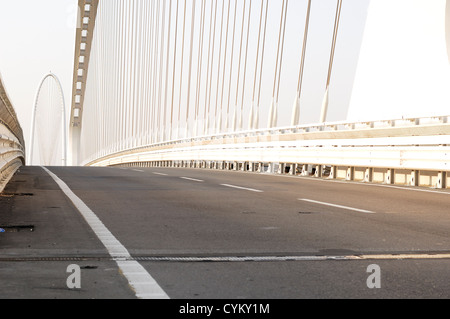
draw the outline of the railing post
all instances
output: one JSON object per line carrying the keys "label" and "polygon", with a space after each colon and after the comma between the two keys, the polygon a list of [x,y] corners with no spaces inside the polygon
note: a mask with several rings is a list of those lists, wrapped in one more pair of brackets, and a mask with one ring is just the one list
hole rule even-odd
{"label": "railing post", "polygon": [[446,172],[442,171],[441,171],[439,172],[438,173],[436,187],[436,188],[443,189],[441,188],[446,188]]}
{"label": "railing post", "polygon": [[418,186],[419,182],[419,176],[420,172],[417,170],[412,170],[411,173],[410,182],[410,186]]}
{"label": "railing post", "polygon": [[354,167],[348,167],[347,169],[346,180],[348,181],[352,181],[354,178]]}
{"label": "railing post", "polygon": [[372,180],[372,175],[373,169],[371,168],[366,168],[364,176],[364,182],[371,182]]}
{"label": "railing post", "polygon": [[386,175],[386,183],[389,184],[393,184],[394,182],[394,169],[388,169]]}

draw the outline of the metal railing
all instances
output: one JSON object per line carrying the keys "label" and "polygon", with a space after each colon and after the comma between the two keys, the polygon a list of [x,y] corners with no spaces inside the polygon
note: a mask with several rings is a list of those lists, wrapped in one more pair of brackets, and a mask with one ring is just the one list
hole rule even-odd
{"label": "metal railing", "polygon": [[326,171],[328,177],[372,182],[399,183],[417,186],[426,186],[442,188],[450,186],[448,170],[450,172],[450,129],[449,116],[440,116],[408,119],[387,120],[368,122],[340,122],[219,134],[175,140],[131,149],[94,158],[84,164],[91,166],[158,166],[181,167],[204,167],[224,169],[238,169],[262,172],[266,171],[286,173],[287,167],[290,174],[312,175],[322,177]]}
{"label": "metal railing", "polygon": [[0,192],[2,192],[4,188],[14,174],[21,166],[25,164],[25,144],[23,136],[23,132],[14,109],[7,94],[3,84],[3,81],[0,75]]}

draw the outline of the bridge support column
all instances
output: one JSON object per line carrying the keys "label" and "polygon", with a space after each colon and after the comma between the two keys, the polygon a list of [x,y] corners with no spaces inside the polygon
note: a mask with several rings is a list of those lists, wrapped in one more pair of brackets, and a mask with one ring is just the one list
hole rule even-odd
{"label": "bridge support column", "polygon": [[303,176],[307,176],[309,175],[308,172],[308,166],[307,164],[303,164],[302,167],[301,175]]}
{"label": "bridge support column", "polygon": [[317,177],[322,177],[322,165],[316,165],[315,168],[315,172],[314,176]]}
{"label": "bridge support column", "polygon": [[373,169],[371,168],[367,168],[365,169],[364,180],[362,181],[367,182],[372,182],[372,178],[374,177],[372,177],[373,173],[372,175]]}
{"label": "bridge support column", "polygon": [[394,169],[388,169],[386,175],[386,184],[394,184]]}
{"label": "bridge support column", "polygon": [[292,163],[290,170],[290,175],[297,176],[297,175],[299,168],[300,165],[297,163],[293,164]]}
{"label": "bridge support column", "polygon": [[274,174],[278,173],[279,168],[281,164],[279,163],[272,162],[271,164],[270,162],[270,173]]}
{"label": "bridge support column", "polygon": [[257,170],[258,173],[263,173],[263,171],[264,163],[260,162],[256,165],[258,165]]}
{"label": "bridge support column", "polygon": [[348,181],[350,181],[354,179],[354,167],[349,167],[347,168],[346,179]]}
{"label": "bridge support column", "polygon": [[417,170],[413,170],[412,172],[411,170],[410,182],[410,186],[418,186],[419,184],[419,171]]}
{"label": "bridge support column", "polygon": [[329,178],[332,179],[336,179],[337,167],[335,166],[331,166],[330,169],[330,173]]}
{"label": "bridge support column", "polygon": [[280,163],[278,166],[277,174],[283,174],[284,170],[286,164],[284,163]]}
{"label": "bridge support column", "polygon": [[291,164],[289,172],[290,175],[296,175],[297,165],[299,164]]}
{"label": "bridge support column", "polygon": [[442,188],[446,188],[446,182],[447,176],[446,172],[442,171],[440,172],[438,172],[436,187],[442,189]]}

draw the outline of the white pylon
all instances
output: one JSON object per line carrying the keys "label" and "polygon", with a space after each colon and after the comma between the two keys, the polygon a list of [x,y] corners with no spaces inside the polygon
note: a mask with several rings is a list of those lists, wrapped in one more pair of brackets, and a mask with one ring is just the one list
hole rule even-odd
{"label": "white pylon", "polygon": [[194,121],[193,134],[192,136],[195,137],[197,136],[198,128],[198,121],[197,119]]}
{"label": "white pylon", "polygon": [[292,126],[296,126],[299,125],[300,106],[300,99],[297,93],[293,106],[291,124]]}
{"label": "white pylon", "polygon": [[277,122],[278,124],[278,104],[276,101],[274,105],[275,106],[274,109],[274,116],[273,120],[272,127],[276,127],[278,126]]}
{"label": "white pylon", "polygon": [[205,121],[204,130],[204,135],[208,135],[209,131],[209,122],[210,120],[208,115]]}
{"label": "white pylon", "polygon": [[189,123],[187,120],[186,125],[185,134],[185,138],[188,138],[189,136]]}
{"label": "white pylon", "polygon": [[224,128],[226,132],[229,131],[229,115],[227,112],[225,122],[225,126]]}
{"label": "white pylon", "polygon": [[34,139],[36,123],[35,124],[36,119],[36,115],[38,104],[38,100],[42,87],[44,83],[48,78],[52,78],[56,83],[59,90],[61,101],[62,123],[63,123],[62,128],[62,153],[63,151],[62,158],[62,165],[67,167],[67,129],[66,118],[65,101],[61,83],[58,77],[51,72],[44,76],[44,77],[41,81],[36,94],[32,111],[31,137],[30,138],[31,143],[30,148],[30,152],[29,165],[33,165],[32,164],[34,145]]}
{"label": "white pylon", "polygon": [[329,88],[327,87],[324,98],[322,104],[322,108],[320,120],[321,123],[324,123],[326,120],[328,108],[329,98]]}
{"label": "white pylon", "polygon": [[274,101],[273,98],[270,106],[268,118],[268,122],[267,127],[270,128],[271,128],[273,124],[274,110]]}
{"label": "white pylon", "polygon": [[259,107],[256,107],[255,109],[254,116],[254,120],[253,129],[257,130],[258,128],[259,130]]}
{"label": "white pylon", "polygon": [[232,127],[232,131],[235,132],[236,132],[237,124],[237,104],[234,109],[233,118]]}
{"label": "white pylon", "polygon": [[254,128],[254,101],[252,101],[249,115],[248,129],[251,130]]}
{"label": "white pylon", "polygon": [[277,102],[274,101],[274,99],[272,99],[271,105],[269,113],[268,124],[268,128],[272,128],[277,126],[277,118],[278,120],[277,113]]}
{"label": "white pylon", "polygon": [[238,126],[240,132],[241,131],[243,130],[243,112],[241,112],[239,118],[239,122]]}
{"label": "white pylon", "polygon": [[217,132],[218,134],[221,133],[222,129],[222,113],[219,113],[219,116],[217,122]]}

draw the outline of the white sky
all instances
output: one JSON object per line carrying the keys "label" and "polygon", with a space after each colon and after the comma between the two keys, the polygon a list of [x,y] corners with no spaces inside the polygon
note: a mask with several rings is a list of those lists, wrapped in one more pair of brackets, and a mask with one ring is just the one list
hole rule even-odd
{"label": "white sky", "polygon": [[77,0],[18,0],[12,1],[0,0],[0,69],[8,94],[15,109],[24,132],[27,145],[31,123],[31,114],[37,88],[43,77],[51,71],[59,77],[65,94],[66,108],[70,111],[75,34],[75,30],[73,21],[76,13]]}
{"label": "white sky", "polygon": [[[37,88],[42,78],[51,71],[58,76],[63,86],[67,111],[69,113],[71,101],[73,62],[75,35],[74,22],[77,0],[0,0],[0,70],[7,90],[21,122],[27,142],[28,141],[31,122],[31,112]],[[330,94],[329,121],[346,120],[349,102],[367,11],[369,0],[344,0],[340,30],[336,51],[332,82],[334,89]],[[304,79],[304,103],[301,122],[306,123],[318,122],[321,104],[325,88],[336,0],[314,0],[312,6],[310,32]],[[290,0],[287,29],[290,23],[298,23],[304,27],[306,0]],[[285,103],[284,109],[280,109],[280,124],[288,125],[295,92],[285,99],[290,102]],[[291,44],[301,48],[303,29],[299,34],[287,33],[286,48]],[[301,52],[291,51],[286,52],[286,59],[300,59]],[[283,65],[284,71],[298,74],[298,70],[293,70],[287,65]],[[281,4],[280,0],[269,0],[275,4]],[[272,30],[278,31],[278,27],[268,27]],[[266,56],[267,61],[275,57]],[[261,118],[262,123],[266,122],[266,118]]]}

